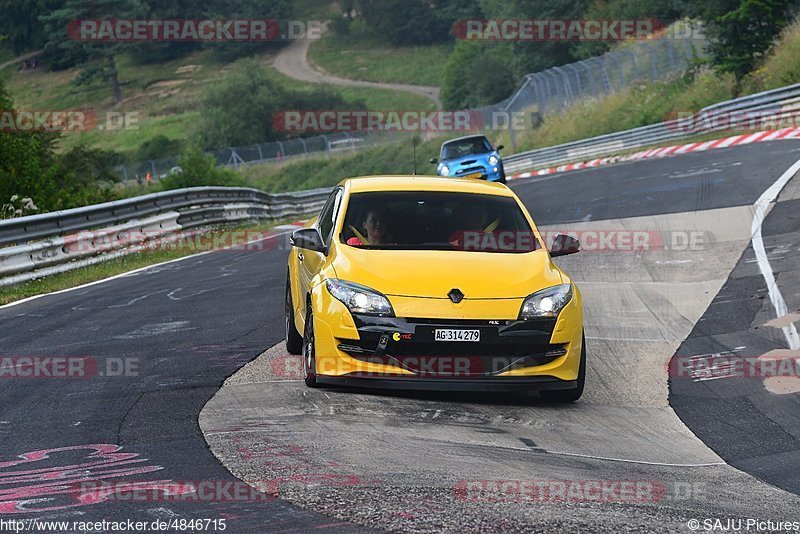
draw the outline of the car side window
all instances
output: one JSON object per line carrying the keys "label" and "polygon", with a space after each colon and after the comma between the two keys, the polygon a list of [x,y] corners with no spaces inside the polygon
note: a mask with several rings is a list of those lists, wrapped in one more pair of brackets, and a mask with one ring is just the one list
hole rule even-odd
{"label": "car side window", "polygon": [[322,238],[326,245],[330,244],[331,235],[335,224],[336,217],[342,196],[342,190],[337,188],[331,195],[320,213],[317,224]]}

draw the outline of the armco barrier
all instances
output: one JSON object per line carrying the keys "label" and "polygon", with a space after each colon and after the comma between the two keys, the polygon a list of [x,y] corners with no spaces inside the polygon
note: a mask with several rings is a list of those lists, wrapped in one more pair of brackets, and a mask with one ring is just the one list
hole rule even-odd
{"label": "armco barrier", "polygon": [[259,190],[246,188],[198,187],[164,192],[74,209],[0,221],[0,286],[22,282],[47,274],[65,271],[120,255],[151,239],[159,239],[201,226],[218,225],[257,219],[278,220],[294,218],[319,212],[331,189],[325,188],[291,193],[269,194]]}
{"label": "armco barrier", "polygon": [[[670,141],[683,139],[726,129],[745,128],[755,115],[763,123],[771,119],[777,122],[784,121],[796,122],[800,114],[800,84],[788,86],[715,104],[704,108],[696,114],[700,117],[712,117],[727,114],[733,121],[721,126],[711,124],[707,127],[687,129],[681,119],[677,119],[555,146],[532,150],[504,157],[504,165],[507,175],[542,168],[563,165],[577,161],[613,155]],[[738,117],[735,112],[742,113]]]}

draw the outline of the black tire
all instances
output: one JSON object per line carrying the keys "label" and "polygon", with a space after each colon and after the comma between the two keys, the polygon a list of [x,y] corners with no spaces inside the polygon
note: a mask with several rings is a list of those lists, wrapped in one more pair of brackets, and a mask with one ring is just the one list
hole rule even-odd
{"label": "black tire", "polygon": [[500,164],[500,177],[498,181],[499,183],[506,184],[507,182],[506,176],[502,162]]}
{"label": "black tire", "polygon": [[569,403],[577,401],[582,395],[584,390],[586,369],[586,344],[584,335],[582,343],[582,349],[578,375],[577,380],[577,385],[574,389],[560,390],[542,391],[541,395],[543,399],[556,402],[565,403]]}
{"label": "black tire", "polygon": [[299,355],[303,353],[303,338],[296,328],[294,320],[294,313],[291,293],[291,289],[289,277],[287,275],[285,302],[285,332],[286,348],[289,354],[295,355]]}
{"label": "black tire", "polygon": [[302,354],[303,352],[303,375],[306,386],[313,388],[318,387],[316,376],[315,341],[313,322],[313,313],[309,302],[306,322],[304,330]]}

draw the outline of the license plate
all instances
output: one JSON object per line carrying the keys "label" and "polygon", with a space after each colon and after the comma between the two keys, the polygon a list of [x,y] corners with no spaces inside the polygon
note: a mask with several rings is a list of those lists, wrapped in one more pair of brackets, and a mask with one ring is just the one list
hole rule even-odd
{"label": "license plate", "polygon": [[479,179],[482,177],[482,173],[478,172],[477,173],[473,173],[461,176],[463,177],[461,178],[470,178]]}
{"label": "license plate", "polygon": [[455,341],[476,342],[480,342],[480,330],[448,329],[435,329],[435,341]]}

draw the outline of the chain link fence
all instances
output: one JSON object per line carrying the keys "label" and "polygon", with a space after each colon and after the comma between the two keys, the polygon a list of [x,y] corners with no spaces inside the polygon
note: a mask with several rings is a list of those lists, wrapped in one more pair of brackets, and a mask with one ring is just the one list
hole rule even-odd
{"label": "chain link fence", "polygon": [[[209,152],[216,160],[219,166],[238,167],[262,163],[281,163],[308,156],[334,155],[358,151],[359,149],[397,142],[409,138],[411,134],[406,132],[386,132],[364,131],[362,132],[343,132],[242,146],[225,148]],[[145,161],[117,167],[116,170],[123,181],[144,183],[148,174],[155,180],[180,171],[180,156]]]}
{"label": "chain link fence", "polygon": [[[511,149],[515,151],[513,121],[507,120],[511,113],[525,112],[532,114],[527,125],[534,125],[544,115],[557,112],[582,99],[599,97],[628,87],[636,83],[660,81],[683,73],[702,57],[705,41],[698,37],[698,31],[691,31],[691,36],[683,38],[666,37],[632,43],[596,57],[527,75],[521,87],[510,97],[496,104],[472,110],[482,115],[484,124],[495,128],[502,120],[510,130]],[[359,132],[343,132],[223,149],[211,152],[219,165],[236,167],[268,162],[279,163],[305,156],[335,155],[341,153],[409,139],[414,132],[365,131]],[[120,178],[126,181],[136,180],[142,182],[149,173],[154,180],[179,170],[179,157],[171,157],[118,167]]]}
{"label": "chain link fence", "polygon": [[[705,40],[696,36],[698,32],[693,31],[693,37],[680,39],[664,38],[639,42],[613,50],[602,55],[527,75],[521,87],[510,97],[496,104],[476,109],[483,115],[484,124],[498,125],[497,117],[504,118],[513,113],[524,112],[531,113],[525,122],[528,127],[534,127],[543,116],[558,112],[581,100],[600,97],[626,88],[638,83],[662,81],[683,73],[704,58]],[[512,152],[516,149],[512,121],[508,121]]]}

